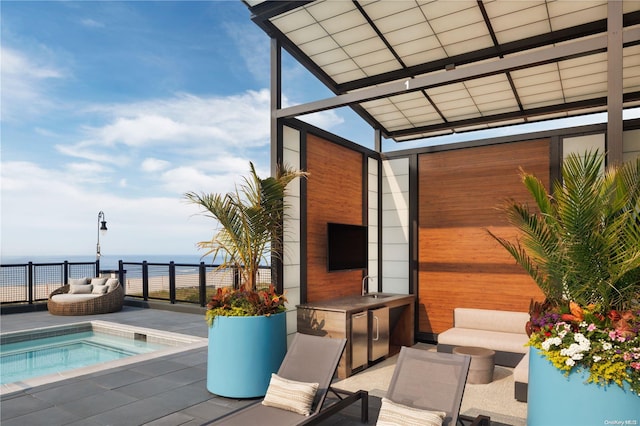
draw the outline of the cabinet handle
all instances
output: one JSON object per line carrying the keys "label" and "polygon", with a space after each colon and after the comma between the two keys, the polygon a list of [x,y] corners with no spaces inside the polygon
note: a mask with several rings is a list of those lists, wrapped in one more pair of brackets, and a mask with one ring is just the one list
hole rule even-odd
{"label": "cabinet handle", "polygon": [[378,341],[379,339],[379,319],[378,317],[374,315],[373,317],[375,321],[376,331],[376,337],[372,340],[374,341]]}

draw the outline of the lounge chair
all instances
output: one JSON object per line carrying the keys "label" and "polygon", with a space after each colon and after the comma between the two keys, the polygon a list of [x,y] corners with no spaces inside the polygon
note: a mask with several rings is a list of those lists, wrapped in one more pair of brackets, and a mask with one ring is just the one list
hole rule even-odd
{"label": "lounge chair", "polygon": [[[314,424],[336,413],[359,399],[361,403],[361,422],[368,423],[368,393],[365,391],[349,392],[341,390],[334,390],[330,386],[346,344],[346,339],[335,339],[302,334],[296,334],[277,373],[279,377],[297,382],[314,383],[319,384],[311,410],[308,416],[276,407],[263,405],[263,400],[205,424],[216,424],[228,426],[236,425],[243,426],[249,425],[276,426]],[[331,391],[337,398],[337,402],[326,401],[327,394]]]}
{"label": "lounge chair", "polygon": [[[453,426],[457,423],[469,422],[473,425],[489,426],[490,418],[482,415],[474,418],[467,416],[459,416],[459,413],[471,359],[470,356],[435,352],[414,348],[402,347],[385,398],[401,406],[400,411],[406,407],[415,409],[444,412],[445,416],[441,423],[445,426]],[[385,406],[385,400],[383,399],[380,416]]]}
{"label": "lounge chair", "polygon": [[[80,285],[80,287],[88,287],[90,290],[79,294],[73,294],[72,288],[79,285],[67,284],[53,291],[49,296],[47,303],[47,307],[50,314],[67,316],[103,314],[116,312],[122,310],[124,302],[124,289],[117,279],[107,280],[114,282],[108,286],[106,293],[102,294],[96,293],[92,293],[92,285]],[[88,279],[75,280],[76,281],[86,280],[89,283]]]}

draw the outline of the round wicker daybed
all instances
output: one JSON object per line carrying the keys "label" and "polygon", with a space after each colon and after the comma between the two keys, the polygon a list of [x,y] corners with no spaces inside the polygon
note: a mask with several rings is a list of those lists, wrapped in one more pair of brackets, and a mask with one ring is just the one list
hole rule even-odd
{"label": "round wicker daybed", "polygon": [[[87,294],[68,294],[72,285],[65,285],[53,291],[49,296],[47,304],[48,310],[50,314],[63,316],[86,315],[90,315],[116,312],[122,310],[124,299],[124,291],[122,286],[119,282],[116,287],[104,294],[99,295]],[[64,297],[53,297],[59,295]]]}

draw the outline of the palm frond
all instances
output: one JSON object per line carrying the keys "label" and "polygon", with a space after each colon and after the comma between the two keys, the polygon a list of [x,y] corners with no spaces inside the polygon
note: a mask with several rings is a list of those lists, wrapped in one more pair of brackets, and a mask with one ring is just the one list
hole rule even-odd
{"label": "palm frond", "polygon": [[247,289],[255,289],[258,270],[262,262],[269,264],[269,257],[281,256],[282,242],[282,225],[285,214],[285,205],[284,201],[286,186],[296,177],[306,177],[308,173],[279,166],[276,176],[263,179],[258,176],[254,165],[250,162],[250,172],[234,190],[226,194],[198,194],[191,192],[185,194],[185,198],[190,202],[201,206],[204,210],[203,214],[218,221],[219,227],[211,239],[197,244],[199,248],[207,250],[206,255],[223,256],[222,268],[235,267],[241,271],[243,282]]}
{"label": "palm frond", "polygon": [[562,172],[563,181],[553,183],[553,191],[549,194],[543,184],[535,176],[521,172],[523,182],[534,201],[538,211],[534,212],[526,206],[511,201],[506,208],[507,220],[521,232],[520,240],[512,243],[489,233],[499,242],[536,282],[552,304],[568,298],[585,306],[591,303],[600,303],[619,309],[627,308],[640,294],[640,159],[626,164],[621,167],[610,167],[602,174],[604,157],[596,151],[590,151],[581,156],[571,154],[564,160]]}

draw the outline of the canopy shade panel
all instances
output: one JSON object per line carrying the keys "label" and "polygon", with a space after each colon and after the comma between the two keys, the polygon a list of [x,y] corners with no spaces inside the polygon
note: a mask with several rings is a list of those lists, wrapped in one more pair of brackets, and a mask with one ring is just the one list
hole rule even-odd
{"label": "canopy shade panel", "polygon": [[[277,113],[277,117],[291,117],[348,105],[387,138],[402,141],[486,128],[607,111],[610,70],[608,55],[611,31],[607,31],[609,7],[606,1],[514,1],[482,0],[478,1],[364,0],[269,1],[245,0],[255,22],[334,93],[336,97],[281,109]],[[622,72],[623,109],[637,105],[640,98],[640,1],[624,1],[622,5]]]}

